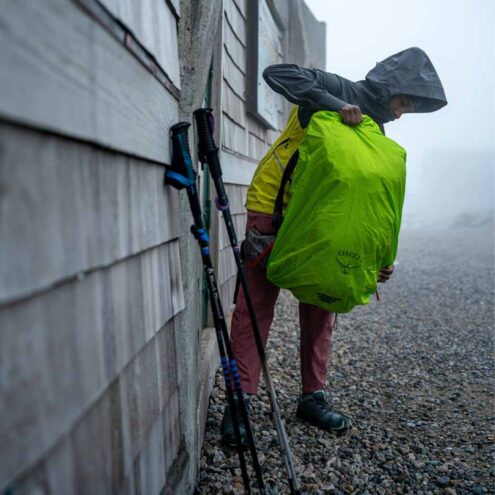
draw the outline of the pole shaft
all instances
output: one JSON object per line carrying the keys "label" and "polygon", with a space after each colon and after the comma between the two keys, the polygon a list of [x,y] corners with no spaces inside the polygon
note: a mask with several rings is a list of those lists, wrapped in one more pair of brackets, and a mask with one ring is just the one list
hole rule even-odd
{"label": "pole shaft", "polygon": [[295,494],[300,493],[300,489],[284,424],[278,405],[272,379],[268,367],[265,350],[261,337],[244,269],[240,255],[236,234],[222,177],[221,166],[218,157],[218,150],[213,137],[213,117],[210,109],[199,109],[194,112],[199,136],[198,149],[200,160],[207,163],[217,192],[217,207],[222,212],[238,271],[252,325],[253,334],[260,360],[262,370],[268,393],[279,444],[286,469],[291,493]]}
{"label": "pole shaft", "polygon": [[196,186],[187,187],[187,193],[194,222],[192,229],[201,250],[201,255],[208,287],[214,320],[217,340],[225,382],[227,399],[232,415],[235,436],[243,481],[246,493],[250,494],[251,490],[245,457],[242,442],[239,423],[232,390],[232,381],[230,364],[227,358],[225,336],[223,330],[225,323],[224,315],[218,295],[218,291],[209,252],[209,244],[208,237],[200,234],[205,232]]}
{"label": "pole shaft", "polygon": [[188,137],[188,128],[190,124],[186,122],[181,122],[171,127],[172,149],[172,162],[170,166],[166,166],[165,183],[171,185],[177,189],[186,188],[190,207],[194,222],[191,231],[196,239],[200,248],[202,260],[207,282],[215,325],[216,334],[226,387],[226,394],[232,416],[235,436],[242,475],[246,493],[251,494],[251,490],[243,448],[239,422],[233,393],[233,389],[236,391],[242,418],[245,426],[254,467],[261,494],[265,492],[264,485],[246,405],[244,401],[235,358],[231,347],[226,323],[215,277],[209,250],[209,236],[204,226],[201,208],[196,185],[196,173],[193,168],[189,150]]}

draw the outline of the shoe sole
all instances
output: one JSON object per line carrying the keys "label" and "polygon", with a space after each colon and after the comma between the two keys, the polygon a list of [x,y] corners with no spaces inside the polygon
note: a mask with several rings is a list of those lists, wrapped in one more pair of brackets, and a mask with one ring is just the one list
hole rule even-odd
{"label": "shoe sole", "polygon": [[298,412],[296,412],[296,417],[302,421],[306,423],[323,431],[325,431],[333,434],[339,437],[346,435],[352,427],[352,422],[347,428],[343,429],[338,429],[326,428],[322,426],[319,424],[315,423],[304,417]]}

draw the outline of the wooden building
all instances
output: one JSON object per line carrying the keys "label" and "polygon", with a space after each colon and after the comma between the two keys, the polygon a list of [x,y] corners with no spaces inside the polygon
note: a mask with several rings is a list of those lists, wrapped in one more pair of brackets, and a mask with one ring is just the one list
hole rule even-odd
{"label": "wooden building", "polygon": [[[209,391],[217,365],[216,346],[208,321],[197,246],[189,234],[190,216],[184,196],[163,186],[163,166],[170,161],[169,127],[180,119],[191,119],[191,111],[207,101],[217,114],[216,135],[235,222],[241,235],[245,220],[243,204],[247,186],[258,161],[282,127],[288,111],[287,104],[264,87],[259,74],[268,63],[288,61],[318,68],[324,65],[325,26],[315,20],[302,0],[0,0],[0,347],[0,494],[130,494],[189,493],[194,489]],[[223,225],[212,209],[210,230],[224,306],[230,310],[235,271]],[[199,171],[199,179],[206,210],[212,201],[212,187]]]}

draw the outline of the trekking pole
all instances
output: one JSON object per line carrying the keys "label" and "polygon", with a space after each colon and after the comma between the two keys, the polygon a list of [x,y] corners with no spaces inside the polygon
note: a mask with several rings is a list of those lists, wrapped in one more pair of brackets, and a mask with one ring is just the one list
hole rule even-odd
{"label": "trekking pole", "polygon": [[280,413],[272,380],[268,367],[266,355],[260,333],[241,258],[235,230],[230,210],[228,197],[223,183],[221,166],[218,157],[218,150],[213,137],[213,119],[212,110],[202,108],[194,111],[198,134],[198,156],[202,164],[207,163],[210,173],[215,184],[217,194],[216,203],[218,210],[222,212],[246,301],[252,325],[253,332],[268,393],[274,422],[281,451],[288,476],[288,482],[292,494],[300,494],[300,488],[283,420]]}
{"label": "trekking pole", "polygon": [[241,470],[246,493],[251,493],[240,430],[239,419],[237,415],[232,387],[232,380],[237,395],[241,416],[245,426],[248,442],[260,492],[264,494],[264,484],[254,442],[254,438],[241,386],[236,362],[230,342],[226,323],[220,298],[209,250],[209,237],[203,223],[203,218],[196,185],[196,173],[193,168],[189,150],[187,131],[190,124],[186,122],[181,122],[171,127],[172,149],[172,161],[171,166],[166,166],[165,183],[179,189],[186,189],[194,223],[191,227],[191,231],[199,245],[211,304],[221,362],[225,381],[227,398],[232,414],[234,430]]}

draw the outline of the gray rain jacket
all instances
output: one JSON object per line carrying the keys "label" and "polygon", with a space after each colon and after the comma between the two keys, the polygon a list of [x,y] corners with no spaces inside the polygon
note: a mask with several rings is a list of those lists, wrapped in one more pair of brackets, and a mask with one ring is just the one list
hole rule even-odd
{"label": "gray rain jacket", "polygon": [[320,110],[338,111],[347,103],[359,106],[363,114],[369,115],[382,127],[384,123],[394,120],[395,116],[388,108],[388,101],[393,95],[405,94],[414,98],[417,113],[436,111],[446,105],[447,101],[442,84],[433,65],[424,51],[419,48],[413,47],[395,54],[378,63],[366,76],[365,80],[354,82],[337,75],[320,70],[303,68],[293,64],[280,64],[267,67],[262,75],[270,87],[291,102],[300,106],[298,117],[302,127],[306,127],[313,113]]}

